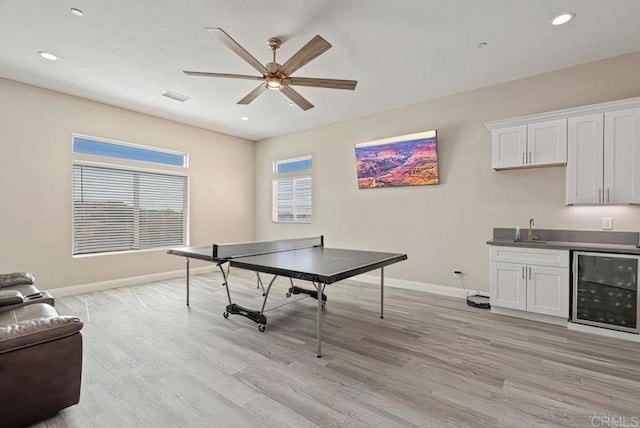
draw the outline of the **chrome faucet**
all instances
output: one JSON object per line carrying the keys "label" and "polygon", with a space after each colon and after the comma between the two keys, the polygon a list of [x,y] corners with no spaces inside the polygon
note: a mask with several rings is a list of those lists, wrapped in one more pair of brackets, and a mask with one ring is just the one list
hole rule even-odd
{"label": "chrome faucet", "polygon": [[535,235],[533,235],[534,220],[532,217],[529,221],[528,238],[529,241],[536,240],[538,237]]}

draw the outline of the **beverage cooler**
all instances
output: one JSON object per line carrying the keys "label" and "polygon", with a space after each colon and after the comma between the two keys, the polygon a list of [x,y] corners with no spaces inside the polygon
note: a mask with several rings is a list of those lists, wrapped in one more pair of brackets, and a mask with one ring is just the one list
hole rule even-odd
{"label": "beverage cooler", "polygon": [[572,322],[636,333],[640,332],[638,281],[639,260],[640,256],[630,255],[583,252],[575,252],[573,262],[573,295]]}

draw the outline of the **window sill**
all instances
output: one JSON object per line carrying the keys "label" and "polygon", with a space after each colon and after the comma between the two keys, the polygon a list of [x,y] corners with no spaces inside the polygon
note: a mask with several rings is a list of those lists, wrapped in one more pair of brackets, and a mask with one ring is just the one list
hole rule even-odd
{"label": "window sill", "polygon": [[73,254],[72,258],[76,259],[96,257],[103,256],[109,256],[129,254],[133,254],[154,252],[158,252],[160,251],[165,252],[169,249],[178,246],[183,246],[189,244],[180,244],[180,245],[161,247],[148,249],[132,250],[116,251],[95,253],[83,254]]}

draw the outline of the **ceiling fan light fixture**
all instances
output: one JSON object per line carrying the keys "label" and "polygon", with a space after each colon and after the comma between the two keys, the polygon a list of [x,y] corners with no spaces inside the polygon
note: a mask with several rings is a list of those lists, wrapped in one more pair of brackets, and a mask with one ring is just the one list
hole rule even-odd
{"label": "ceiling fan light fixture", "polygon": [[267,77],[265,81],[266,81],[266,85],[267,89],[274,90],[281,90],[283,85],[281,79],[280,79],[276,77]]}

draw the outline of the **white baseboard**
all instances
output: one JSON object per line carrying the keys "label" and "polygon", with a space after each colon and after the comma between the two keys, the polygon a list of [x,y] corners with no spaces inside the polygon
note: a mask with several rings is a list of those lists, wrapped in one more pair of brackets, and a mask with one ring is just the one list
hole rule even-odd
{"label": "white baseboard", "polygon": [[570,322],[567,324],[568,329],[587,333],[616,338],[637,342],[640,342],[640,334],[618,331],[605,328],[598,327]]}
{"label": "white baseboard", "polygon": [[562,326],[567,326],[568,322],[566,318],[562,318],[541,314],[512,309],[508,308],[503,308],[492,306],[491,308],[491,312],[499,315],[503,315],[515,317],[529,320],[534,321],[547,323]]}
{"label": "white baseboard", "polygon": [[[98,282],[81,284],[47,290],[54,298],[74,295],[116,288],[141,284],[177,278],[186,277],[186,271],[183,269],[180,270],[158,273]],[[196,275],[214,271],[215,266],[203,266],[205,267],[190,268],[190,275]]]}
{"label": "white baseboard", "polygon": [[[385,287],[391,287],[411,290],[425,292],[452,297],[462,298],[466,298],[468,295],[478,293],[476,290],[470,290],[434,284],[390,278],[384,277],[384,283]],[[350,279],[367,283],[376,284],[380,284],[380,275],[375,275],[361,274]]]}

